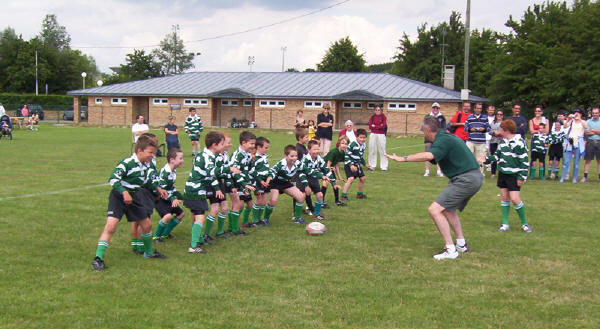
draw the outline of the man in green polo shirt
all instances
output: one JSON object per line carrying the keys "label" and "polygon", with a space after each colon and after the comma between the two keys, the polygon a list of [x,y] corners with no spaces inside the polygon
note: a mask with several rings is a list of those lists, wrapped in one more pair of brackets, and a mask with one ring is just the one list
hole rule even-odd
{"label": "man in green polo shirt", "polygon": [[[444,240],[445,248],[439,253],[433,256],[435,260],[448,259],[454,259],[459,257],[459,252],[466,252],[470,251],[463,235],[460,219],[456,211],[464,209],[471,197],[478,192],[483,182],[483,178],[476,160],[462,140],[439,127],[436,118],[432,117],[424,120],[423,131],[426,141],[433,141],[432,145],[428,152],[423,152],[406,156],[385,155],[389,158],[401,162],[420,162],[429,161],[439,165],[444,175],[449,178],[449,184],[428,208],[429,213]],[[450,226],[454,232],[456,239],[456,246],[453,242]]]}

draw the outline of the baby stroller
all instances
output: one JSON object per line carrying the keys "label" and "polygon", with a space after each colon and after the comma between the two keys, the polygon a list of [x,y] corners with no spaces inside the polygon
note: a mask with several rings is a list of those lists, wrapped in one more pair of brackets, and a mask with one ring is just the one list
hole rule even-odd
{"label": "baby stroller", "polygon": [[12,140],[12,129],[13,129],[11,121],[9,116],[7,115],[3,115],[0,119],[0,138],[5,137],[9,139],[10,140]]}

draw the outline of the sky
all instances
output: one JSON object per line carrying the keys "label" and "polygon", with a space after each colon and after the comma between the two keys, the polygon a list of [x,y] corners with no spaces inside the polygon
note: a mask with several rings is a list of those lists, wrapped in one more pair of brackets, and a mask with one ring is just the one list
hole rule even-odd
{"label": "sky", "polygon": [[[174,24],[179,24],[179,32],[187,51],[197,53],[192,71],[249,71],[248,56],[254,56],[252,71],[272,72],[281,70],[283,60],[285,69],[295,68],[301,71],[316,67],[332,43],[346,36],[350,37],[369,65],[391,61],[396,53],[400,38],[405,33],[414,38],[421,24],[435,25],[447,20],[453,10],[466,15],[466,0],[448,0],[335,0],[329,1],[307,0],[203,0],[88,0],[84,1],[64,0],[1,0],[0,5],[0,28],[11,27],[26,40],[40,33],[42,21],[46,14],[55,14],[59,24],[65,26],[71,37],[71,47],[94,57],[100,71],[110,73],[109,68],[123,64],[127,54],[146,46],[156,45],[171,31]],[[502,32],[510,31],[504,26],[510,15],[519,20],[528,6],[543,0],[482,1],[471,0],[471,29],[487,28]],[[311,13],[316,13],[263,29],[237,35],[202,41],[197,40],[248,30]],[[146,47],[147,52],[154,48]]]}

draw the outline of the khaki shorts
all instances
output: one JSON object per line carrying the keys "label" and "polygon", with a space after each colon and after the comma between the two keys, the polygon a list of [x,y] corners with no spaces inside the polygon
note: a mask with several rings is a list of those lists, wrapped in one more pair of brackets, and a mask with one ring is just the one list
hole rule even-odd
{"label": "khaki shorts", "polygon": [[453,212],[457,210],[463,211],[471,197],[477,193],[481,187],[483,182],[483,177],[480,171],[476,169],[456,176],[450,179],[448,185],[436,199],[435,201],[447,210]]}
{"label": "khaki shorts", "polygon": [[466,145],[467,147],[475,157],[476,159],[479,157],[484,157],[487,155],[487,151],[486,144],[484,143],[475,143],[467,140]]}

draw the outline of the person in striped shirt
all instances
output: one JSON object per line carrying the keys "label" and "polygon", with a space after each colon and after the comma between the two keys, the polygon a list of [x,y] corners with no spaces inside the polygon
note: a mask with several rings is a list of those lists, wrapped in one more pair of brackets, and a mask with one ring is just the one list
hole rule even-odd
{"label": "person in striped shirt", "polygon": [[196,113],[196,109],[192,107],[189,110],[189,114],[185,121],[184,128],[190,139],[192,144],[192,156],[194,156],[200,152],[200,135],[203,130],[203,126],[201,118]]}
{"label": "person in striped shirt", "polygon": [[359,179],[357,196],[355,197],[358,199],[366,199],[367,197],[363,192],[364,185],[366,178],[361,166],[362,165],[369,169],[370,165],[366,163],[363,157],[366,146],[367,132],[363,129],[357,129],[357,140],[352,142],[345,151],[344,167],[347,180],[344,186],[341,199],[344,201],[349,201],[347,193],[352,184],[355,179]]}
{"label": "person in striped shirt", "polygon": [[265,209],[264,217],[268,222],[272,213],[277,203],[278,199],[280,193],[284,193],[292,197],[296,202],[294,212],[294,222],[298,224],[307,224],[301,217],[306,195],[295,186],[291,181],[298,175],[297,179],[300,183],[305,185],[308,183],[306,175],[301,170],[301,164],[298,158],[296,147],[292,145],[287,145],[284,149],[284,158],[277,162],[270,170],[269,176],[266,181],[270,188],[270,199]]}
{"label": "person in striped shirt", "polygon": [[322,177],[324,180],[323,186],[327,186],[327,181],[332,180],[332,184],[335,184],[335,180],[332,177],[331,173],[324,160],[319,155],[320,152],[319,141],[313,140],[309,140],[307,149],[309,153],[304,156],[301,161],[302,165],[302,170],[307,177],[308,184],[304,187],[307,197],[314,193],[316,197],[314,217],[319,221],[327,219],[321,214],[323,203],[323,195],[319,181]]}
{"label": "person in striped shirt", "polygon": [[258,137],[256,140],[255,147],[256,153],[253,162],[254,177],[256,186],[255,194],[256,196],[256,201],[252,209],[252,223],[257,225],[266,226],[270,225],[269,219],[262,218],[267,202],[267,195],[270,191],[269,185],[267,182],[270,172],[268,154],[270,142],[266,137]]}
{"label": "person in striped shirt", "polygon": [[557,120],[553,123],[553,127],[550,134],[549,141],[550,144],[548,152],[549,160],[549,166],[548,170],[550,179],[559,179],[560,162],[563,155],[563,144],[565,137],[565,131],[562,126],[564,118],[564,114],[560,112]]}
{"label": "person in striped shirt", "polygon": [[532,230],[526,218],[524,202],[520,199],[520,190],[527,178],[528,170],[529,166],[527,146],[523,138],[517,134],[517,128],[516,123],[512,120],[508,119],[503,121],[500,126],[499,132],[503,139],[500,142],[497,151],[486,158],[482,157],[478,158],[479,163],[490,163],[495,160],[498,164],[498,176],[497,185],[500,189],[502,199],[501,206],[502,223],[499,229],[502,232],[509,230],[508,220],[510,209],[510,203],[512,202],[520,218],[523,231],[530,234]]}
{"label": "person in striped shirt", "polygon": [[540,122],[538,126],[540,131],[534,134],[533,134],[531,143],[532,149],[531,148],[530,170],[530,174],[529,178],[533,180],[535,178],[536,164],[535,162],[537,159],[539,171],[539,177],[542,181],[544,179],[545,169],[545,161],[547,146],[548,148],[549,135],[544,133],[543,132],[545,128],[545,122]]}
{"label": "person in striped shirt", "polygon": [[[141,136],[136,143],[136,149],[134,154],[120,162],[113,171],[109,178],[109,183],[112,187],[109,198],[106,223],[97,245],[96,255],[92,263],[93,270],[102,270],[106,268],[104,261],[104,254],[122,216],[126,214],[128,222],[139,222],[142,230],[142,238],[144,246],[144,258],[166,258],[152,247],[152,225],[148,215],[148,210],[144,200],[146,196],[138,192],[145,186],[151,183],[149,175],[150,170],[149,163],[155,155],[157,148],[156,144],[149,136]],[[161,197],[166,198],[168,194],[158,186],[157,191]]]}
{"label": "person in striped shirt", "polygon": [[[486,144],[486,135],[490,128],[489,122],[486,114],[482,113],[483,107],[482,103],[476,103],[473,113],[469,115],[464,125],[464,129],[468,134],[466,145],[476,158],[487,155]],[[480,169],[483,175],[483,166]]]}
{"label": "person in striped shirt", "polygon": [[[347,136],[343,135],[338,138],[336,147],[331,149],[324,158],[324,159],[332,174],[333,179],[338,179],[345,182],[340,173],[339,168],[339,162],[343,163],[345,158],[345,151],[350,143],[350,140]],[[339,189],[335,188],[334,189],[335,202],[336,206],[345,206],[347,205],[339,200]],[[325,201],[327,186],[323,186],[323,198]]]}
{"label": "person in striped shirt", "polygon": [[[225,220],[230,212],[226,196],[228,193],[232,199],[231,195],[233,192],[233,181],[231,173],[221,169],[221,174],[218,178],[220,188],[223,193],[224,197],[221,199],[215,196],[213,191],[207,192],[208,198],[211,204],[210,214],[207,218],[207,224],[205,228],[204,236],[206,240],[212,240],[210,233],[213,222],[217,217],[217,224],[216,237],[226,239],[231,237],[230,232],[233,232],[233,225],[230,219],[229,224],[229,232],[225,232],[224,228]],[[230,167],[230,162],[229,151],[232,145],[231,140],[231,136],[227,133],[223,131],[224,139],[224,150],[218,154],[215,159],[215,166],[218,168]]]}
{"label": "person in striped shirt", "polygon": [[175,184],[177,173],[175,171],[183,165],[183,152],[177,148],[170,148],[167,153],[167,159],[168,163],[160,170],[158,181],[158,186],[165,190],[168,195],[168,199],[157,199],[155,202],[155,208],[161,218],[159,221],[153,237],[157,242],[162,242],[166,239],[172,238],[171,232],[181,221],[185,214],[181,207],[179,207],[180,200],[183,200],[183,195],[176,190]]}

